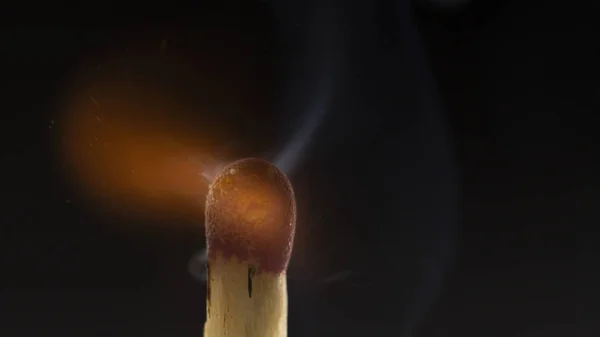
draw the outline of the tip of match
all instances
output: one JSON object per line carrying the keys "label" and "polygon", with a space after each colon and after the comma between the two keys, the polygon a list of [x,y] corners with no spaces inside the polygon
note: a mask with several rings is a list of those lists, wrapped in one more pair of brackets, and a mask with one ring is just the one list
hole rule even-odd
{"label": "tip of match", "polygon": [[239,260],[257,264],[257,272],[264,271],[278,273],[285,271],[291,255],[295,227],[296,211],[295,198],[291,184],[286,176],[274,165],[262,159],[250,158],[236,161],[222,169],[217,175],[210,188],[206,204],[206,231],[209,260],[214,259],[219,254],[227,258],[235,257]]}

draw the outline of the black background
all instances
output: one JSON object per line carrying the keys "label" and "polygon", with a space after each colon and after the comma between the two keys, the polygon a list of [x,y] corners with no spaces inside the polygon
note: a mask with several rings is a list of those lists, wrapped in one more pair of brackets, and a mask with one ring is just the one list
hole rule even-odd
{"label": "black background", "polygon": [[[204,319],[204,287],[187,274],[187,261],[203,244],[201,225],[147,232],[119,231],[119,222],[150,222],[108,215],[84,199],[65,176],[54,146],[59,136],[49,125],[60,113],[57,97],[75,71],[93,63],[107,50],[119,54],[134,44],[160,48],[161,41],[206,69],[223,84],[198,90],[172,78],[173,84],[202,104],[228,112],[217,116],[178,116],[191,120],[214,119],[236,137],[230,156],[249,156],[275,152],[298,123],[300,112],[276,113],[294,62],[290,61],[307,41],[297,38],[309,23],[312,11],[329,6],[343,14],[340,26],[345,33],[343,84],[336,88],[330,114],[293,177],[300,209],[296,250],[290,269],[290,336],[402,336],[405,332],[420,336],[593,336],[595,298],[593,264],[593,239],[598,221],[598,139],[594,114],[599,111],[597,8],[556,1],[474,1],[461,9],[447,10],[383,1],[280,2],[254,1],[198,2],[192,5],[90,3],[62,10],[56,6],[36,9],[49,15],[44,24],[21,11],[14,23],[2,25],[1,79],[3,83],[2,127],[3,227],[0,278],[1,336],[201,336]],[[311,86],[310,77],[297,84],[301,95]],[[446,271],[440,288],[436,288],[437,271]],[[329,285],[327,278],[341,273],[346,276]],[[578,271],[574,263],[577,252],[583,260]],[[198,133],[207,127],[198,122]]]}

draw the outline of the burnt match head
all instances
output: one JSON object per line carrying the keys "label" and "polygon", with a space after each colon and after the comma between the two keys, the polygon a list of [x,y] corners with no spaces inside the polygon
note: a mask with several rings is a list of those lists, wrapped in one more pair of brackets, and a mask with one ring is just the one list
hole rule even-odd
{"label": "burnt match head", "polygon": [[206,203],[206,231],[209,260],[216,258],[218,253],[226,258],[235,256],[240,260],[256,264],[256,272],[282,273],[286,270],[291,255],[296,219],[296,206],[293,190],[287,177],[273,165],[265,160],[251,158],[237,161],[227,166],[218,174],[210,188]]}

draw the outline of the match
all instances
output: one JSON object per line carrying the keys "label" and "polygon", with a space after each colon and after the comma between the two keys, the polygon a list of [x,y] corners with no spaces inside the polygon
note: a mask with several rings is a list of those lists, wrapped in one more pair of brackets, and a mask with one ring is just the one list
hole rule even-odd
{"label": "match", "polygon": [[207,318],[204,328],[204,337],[286,337],[288,308],[286,272],[292,250],[296,216],[296,204],[292,187],[286,176],[272,164],[264,160],[251,158],[237,161],[225,167],[216,177],[210,188],[206,203],[206,233],[208,258],[207,287]]}

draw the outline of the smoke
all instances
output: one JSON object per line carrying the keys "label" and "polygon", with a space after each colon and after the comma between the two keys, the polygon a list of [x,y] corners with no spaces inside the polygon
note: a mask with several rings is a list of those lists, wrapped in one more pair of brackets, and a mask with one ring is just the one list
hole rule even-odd
{"label": "smoke", "polygon": [[278,154],[273,161],[276,166],[288,175],[292,174],[302,158],[304,153],[308,150],[312,140],[316,134],[324,119],[327,114],[331,97],[332,76],[330,75],[320,81],[316,91],[313,96],[314,97],[307,107],[303,123],[302,124],[288,142]]}
{"label": "smoke", "polygon": [[193,278],[198,281],[204,283],[207,281],[207,253],[206,249],[202,249],[193,256],[190,260],[188,264],[188,271]]}
{"label": "smoke", "polygon": [[296,11],[284,10],[278,7],[281,25],[280,30],[285,33],[283,38],[293,41],[289,44],[291,59],[289,66],[289,77],[285,86],[286,90],[282,96],[281,108],[288,121],[293,121],[294,125],[298,125],[284,145],[274,157],[273,161],[275,165],[288,175],[292,175],[299,165],[303,157],[308,151],[311,144],[317,136],[317,132],[323,124],[329,112],[341,64],[341,58],[343,54],[343,31],[341,20],[342,13],[327,1],[316,2],[312,10],[303,20],[295,18]]}

